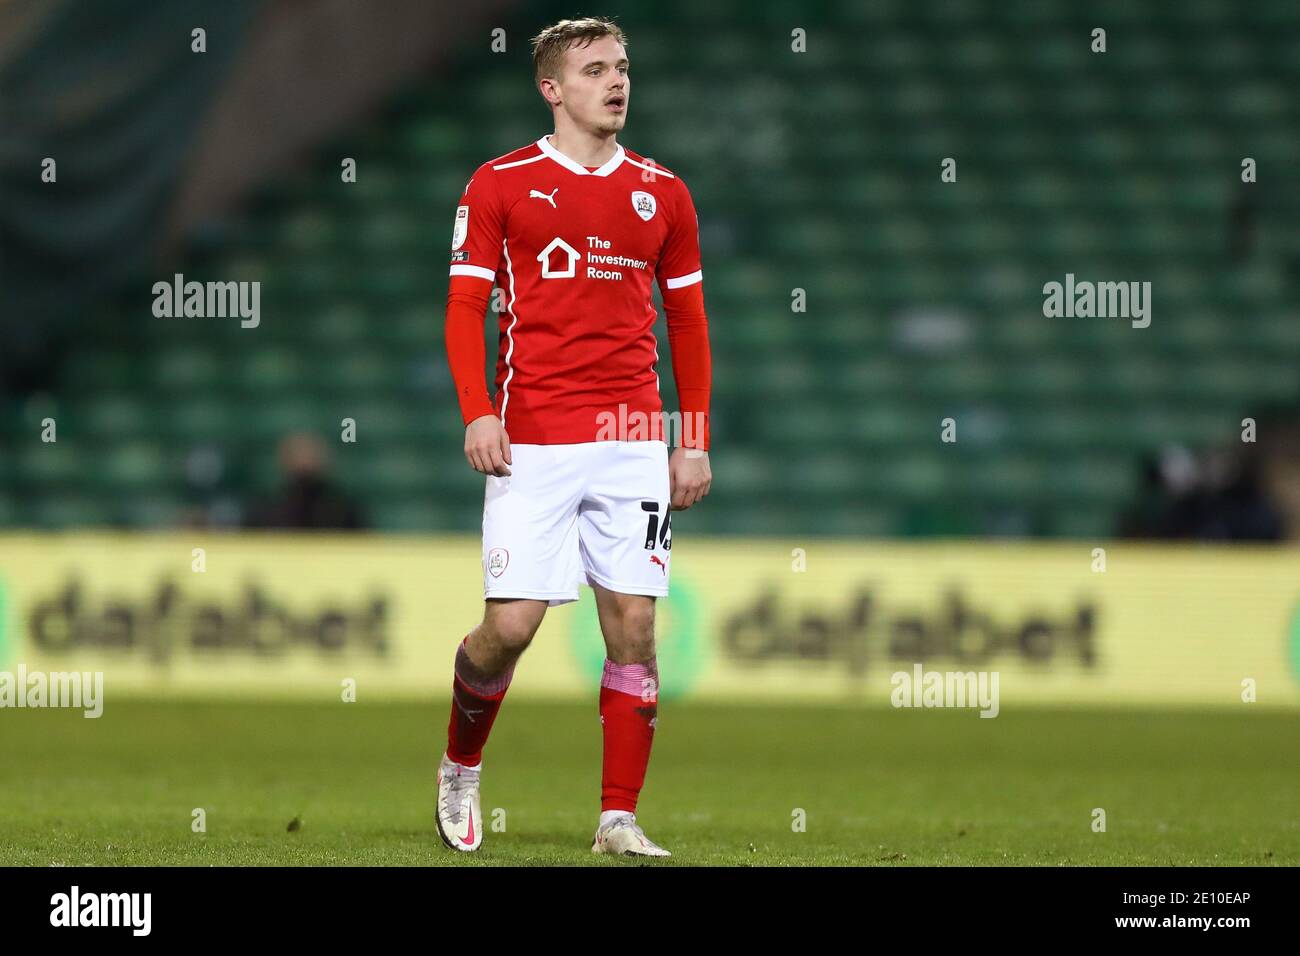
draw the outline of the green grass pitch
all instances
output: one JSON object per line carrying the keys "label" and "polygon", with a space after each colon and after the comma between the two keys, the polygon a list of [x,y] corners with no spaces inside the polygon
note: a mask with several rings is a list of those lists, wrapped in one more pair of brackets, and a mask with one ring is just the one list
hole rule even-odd
{"label": "green grass pitch", "polygon": [[[655,749],[638,821],[675,856],[656,865],[1131,865],[1294,865],[1300,861],[1300,714],[1275,711],[1004,710],[996,720],[979,719],[973,711],[927,711],[750,704],[734,706],[694,701],[662,703]],[[600,730],[594,699],[590,704],[547,704],[520,699],[506,701],[485,756],[483,808],[489,827],[481,852],[457,856],[441,846],[432,823],[432,780],[445,737],[448,704],[109,701],[101,719],[85,720],[78,711],[0,710],[0,864],[327,865],[627,864],[588,851],[598,809]],[[205,809],[207,833],[191,832],[193,809]],[[1092,832],[1092,810],[1107,812],[1106,833]],[[806,831],[792,828],[796,808],[806,812]],[[504,810],[504,833],[491,829],[496,808]]]}

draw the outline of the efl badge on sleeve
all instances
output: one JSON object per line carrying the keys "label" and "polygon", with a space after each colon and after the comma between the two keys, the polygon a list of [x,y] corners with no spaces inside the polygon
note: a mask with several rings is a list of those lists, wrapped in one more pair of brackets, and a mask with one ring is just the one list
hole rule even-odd
{"label": "efl badge on sleeve", "polygon": [[453,235],[453,241],[452,250],[458,250],[464,244],[467,234],[469,211],[469,207],[463,205],[457,207]]}

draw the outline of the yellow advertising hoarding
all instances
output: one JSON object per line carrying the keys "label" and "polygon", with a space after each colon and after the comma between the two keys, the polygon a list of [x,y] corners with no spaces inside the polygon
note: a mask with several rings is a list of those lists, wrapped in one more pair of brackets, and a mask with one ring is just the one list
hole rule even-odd
{"label": "yellow advertising hoarding", "polygon": [[[1175,547],[1111,543],[1102,555],[1086,544],[856,543],[756,539],[698,540],[678,534],[672,560],[672,596],[659,604],[659,660],[664,695],[711,699],[851,700],[888,706],[893,674],[921,664],[929,672],[997,671],[1003,707],[1014,702],[1241,705],[1244,693],[1261,706],[1300,707],[1300,551],[1294,549]],[[472,537],[292,536],[189,532],[161,535],[0,535],[0,671],[103,671],[106,693],[337,695],[345,680],[355,681],[357,696],[443,695],[450,682],[454,646],[482,614],[479,541]],[[552,609],[518,670],[512,693],[593,698],[604,655],[590,592],[578,604]]]}

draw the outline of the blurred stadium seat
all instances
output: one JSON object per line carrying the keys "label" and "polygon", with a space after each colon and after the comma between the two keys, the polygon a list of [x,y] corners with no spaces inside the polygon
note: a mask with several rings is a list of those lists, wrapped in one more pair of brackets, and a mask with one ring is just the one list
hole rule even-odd
{"label": "blurred stadium seat", "polygon": [[[1245,11],[1229,0],[1151,6],[1109,1],[1082,10],[1066,0],[978,4],[715,2],[604,5],[629,32],[634,95],[625,142],[684,176],[699,206],[715,370],[713,495],[688,517],[692,530],[727,533],[1108,535],[1135,497],[1143,457],[1169,440],[1204,446],[1233,439],[1242,419],[1300,396],[1300,310],[1297,306],[1300,13],[1290,0],[1262,0]],[[356,419],[358,440],[335,455],[340,480],[385,530],[477,530],[484,479],[467,468],[441,338],[447,247],[456,197],[476,165],[548,132],[521,41],[503,58],[482,47],[404,94],[384,113],[316,151],[309,167],[271,181],[238,220],[197,238],[174,270],[193,278],[238,277],[263,281],[261,327],[208,319],[144,322],[138,286],[78,333],[50,397],[12,397],[0,421],[0,523],[11,525],[168,524],[187,498],[186,457],[197,447],[215,448],[229,465],[220,493],[244,498],[267,489],[278,438],[297,428],[337,435],[342,418]],[[1066,275],[1154,283],[1153,324],[1139,331],[1122,320],[1044,318],[1041,286]],[[1230,252],[1241,157],[1258,160],[1249,242],[1238,256]],[[59,450],[28,451],[35,419],[58,413]],[[567,4],[532,4],[511,35],[567,13]],[[1088,53],[1086,37],[1096,23],[1112,32],[1105,60]],[[809,30],[807,54],[789,53],[790,27]],[[340,183],[339,157],[357,158],[358,182]],[[958,420],[957,445],[936,441],[945,417]],[[939,162],[957,158],[958,183],[939,183]],[[665,347],[662,390],[669,408],[676,400]],[[792,289],[806,290],[807,312],[791,312]]]}

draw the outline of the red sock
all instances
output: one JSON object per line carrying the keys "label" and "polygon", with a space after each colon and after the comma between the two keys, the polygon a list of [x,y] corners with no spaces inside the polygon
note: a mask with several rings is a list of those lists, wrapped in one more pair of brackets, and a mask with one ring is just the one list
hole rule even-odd
{"label": "red sock", "polygon": [[447,754],[450,759],[465,766],[477,766],[481,763],[482,751],[513,675],[513,666],[497,678],[484,678],[470,661],[463,641],[457,650],[453,688],[453,696],[449,726]]}
{"label": "red sock", "polygon": [[644,664],[617,664],[606,659],[600,690],[600,712],[603,729],[603,759],[601,811],[618,810],[635,811],[639,794],[644,782],[656,726],[658,679],[656,661],[652,659]]}

